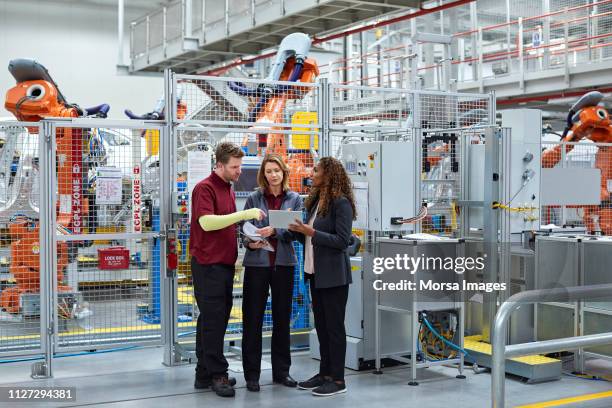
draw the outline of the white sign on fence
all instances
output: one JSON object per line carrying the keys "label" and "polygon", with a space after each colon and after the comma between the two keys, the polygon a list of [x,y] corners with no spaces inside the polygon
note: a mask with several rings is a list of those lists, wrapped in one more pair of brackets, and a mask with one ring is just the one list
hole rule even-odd
{"label": "white sign on fence", "polygon": [[96,169],[96,204],[102,205],[105,204],[109,204],[118,205],[122,203],[122,174],[120,168],[110,167],[100,167]]}

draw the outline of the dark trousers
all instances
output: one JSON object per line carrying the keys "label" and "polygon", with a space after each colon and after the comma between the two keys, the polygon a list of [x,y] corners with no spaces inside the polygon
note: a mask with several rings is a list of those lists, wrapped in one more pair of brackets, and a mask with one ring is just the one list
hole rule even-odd
{"label": "dark trousers", "polygon": [[232,293],[235,268],[231,265],[214,264],[210,265],[200,265],[193,256],[191,263],[194,294],[199,310],[196,335],[196,354],[198,361],[196,368],[196,376],[200,379],[223,376],[227,375],[228,363],[224,355],[224,339],[233,303]]}
{"label": "dark trousers", "polygon": [[348,297],[349,286],[345,285],[336,287],[318,289],[314,287],[314,279],[310,277],[310,284],[314,322],[319,343],[320,355],[321,356],[319,374],[322,376],[329,376],[335,381],[344,381],[344,372],[346,348],[346,335],[344,323],[346,306]]}
{"label": "dark trousers", "polygon": [[242,310],[243,314],[242,357],[245,380],[250,381],[258,381],[260,377],[262,352],[262,332],[263,320],[269,291],[271,290],[271,300],[273,327],[271,346],[272,374],[274,378],[282,379],[288,375],[291,363],[290,348],[290,319],[291,315],[294,275],[294,266],[276,266],[274,267],[245,267]]}

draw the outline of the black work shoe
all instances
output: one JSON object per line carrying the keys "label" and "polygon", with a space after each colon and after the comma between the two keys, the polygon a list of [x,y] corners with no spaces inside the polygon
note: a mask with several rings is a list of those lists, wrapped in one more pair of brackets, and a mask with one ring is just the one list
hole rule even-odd
{"label": "black work shoe", "polygon": [[295,388],[298,384],[296,380],[291,377],[290,375],[285,375],[287,376],[273,378],[273,382],[279,384],[281,384],[287,387]]}
{"label": "black work shoe", "polygon": [[297,387],[298,389],[307,390],[311,390],[321,386],[326,382],[322,375],[317,374],[312,377],[306,381],[298,382]]}
{"label": "black work shoe", "polygon": [[212,383],[212,389],[218,396],[225,397],[235,397],[235,391],[233,387],[230,383],[227,377],[219,377],[217,378],[213,378]]}
{"label": "black work shoe", "polygon": [[344,393],[347,391],[345,383],[339,384],[334,381],[329,381],[324,384],[312,390],[312,394],[316,396],[330,396],[339,394]]}
{"label": "black work shoe", "polygon": [[[194,382],[194,388],[199,389],[205,389],[209,388],[212,384],[212,380],[210,377],[201,379],[196,376],[196,378]],[[228,379],[229,383],[232,387],[236,385],[236,378],[234,377],[229,377]]]}
{"label": "black work shoe", "polygon": [[252,392],[259,392],[260,390],[260,386],[258,381],[247,380],[246,383],[247,389]]}

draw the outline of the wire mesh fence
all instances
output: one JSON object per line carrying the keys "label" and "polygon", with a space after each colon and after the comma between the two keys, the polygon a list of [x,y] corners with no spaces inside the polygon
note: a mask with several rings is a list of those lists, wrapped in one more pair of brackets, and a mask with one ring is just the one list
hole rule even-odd
{"label": "wire mesh fence", "polygon": [[[178,123],[194,123],[245,129],[252,128],[268,133],[272,130],[287,130],[298,124],[307,129],[316,129],[320,119],[315,115],[319,107],[319,85],[308,82],[297,83],[286,81],[273,81],[239,78],[228,78],[182,75],[176,75],[174,85],[179,103],[175,104],[175,117]],[[306,113],[312,114],[305,123],[301,122]]]}
{"label": "wire mesh fence", "polygon": [[150,213],[151,199],[159,197],[159,158],[155,155],[147,155],[147,144],[159,144],[159,134],[147,134],[147,129],[139,128],[121,128],[111,127],[103,128],[65,127],[57,126],[55,132],[57,171],[55,178],[58,204],[57,222],[59,231],[64,235],[121,233],[122,232],[135,233],[144,232],[143,214],[149,216],[147,227],[151,225]]}
{"label": "wire mesh fence", "polygon": [[394,88],[380,88],[331,84],[329,93],[331,118],[330,123],[330,129],[376,129],[383,128],[404,129],[414,127],[410,121],[413,114],[413,94],[408,91]]}
{"label": "wire mesh fence", "polygon": [[[483,138],[485,128],[493,123],[492,95],[480,94],[458,94],[445,92],[417,91],[406,91],[360,87],[352,87],[332,84],[330,92],[331,119],[328,143],[331,155],[338,158],[343,157],[343,149],[347,144],[392,141],[412,143],[418,134],[421,145],[416,147],[421,157],[419,192],[422,205],[427,205],[428,213],[421,221],[421,230],[428,233],[459,237],[462,231],[461,212],[459,204],[464,190],[463,175],[467,174],[469,164],[463,152],[466,143],[472,143]],[[420,166],[407,156],[406,161],[397,164],[396,172],[402,172],[402,166]]]}
{"label": "wire mesh fence", "polygon": [[[599,170],[600,180],[598,192],[593,199],[600,204],[586,205],[572,205],[571,203],[562,205],[548,205],[542,206],[541,213],[542,225],[548,225],[552,224],[559,226],[582,227],[589,233],[612,235],[612,204],[609,196],[612,191],[612,144],[606,143],[594,143],[589,140],[576,143],[544,143],[545,150],[542,154],[542,165],[543,169],[557,168],[580,169],[590,169]],[[584,183],[594,184],[592,180],[584,180]]]}
{"label": "wire mesh fence", "polygon": [[133,342],[152,342],[159,343],[161,330],[159,325],[162,313],[160,283],[160,255],[158,239],[115,239],[68,241],[62,243],[68,251],[76,252],[74,248],[79,248],[76,262],[70,262],[58,271],[58,287],[57,322],[59,329],[57,349],[78,348],[90,348],[94,346],[123,344]]}
{"label": "wire mesh fence", "polygon": [[462,178],[463,166],[468,165],[462,159],[461,151],[466,140],[466,135],[460,130],[451,130],[447,131],[422,132],[421,143],[421,200],[427,207],[427,214],[421,223],[422,232],[431,234],[458,237],[461,233],[461,223],[459,201],[463,199],[462,193],[463,189]]}
{"label": "wire mesh fence", "polygon": [[52,132],[56,155],[56,171],[53,176],[53,189],[58,204],[54,227],[58,244],[55,256],[57,260],[57,303],[56,322],[60,329],[55,347],[62,350],[86,348],[96,345],[113,345],[134,342],[148,342],[159,343],[161,339],[161,243],[159,239],[160,223],[160,178],[159,155],[153,146],[159,146],[159,128],[152,127],[146,128],[136,125],[99,127],[104,122],[98,121],[90,126],[56,124]]}
{"label": "wire mesh fence", "polygon": [[3,170],[0,174],[0,354],[33,352],[41,348],[40,329],[40,307],[41,303],[40,286],[41,269],[38,216],[40,194],[38,153],[39,149],[38,141],[39,125],[15,123],[0,124],[0,165]]}
{"label": "wire mesh fence", "polygon": [[[220,142],[230,142],[242,148],[245,154],[242,164],[240,178],[233,185],[237,200],[237,210],[243,209],[247,196],[258,187],[257,176],[263,157],[269,153],[279,154],[290,168],[289,186],[291,190],[302,194],[307,192],[306,181],[319,154],[320,118],[320,88],[319,84],[255,80],[181,75],[175,75],[173,84],[177,99],[174,105],[175,119],[174,130],[176,141],[174,170],[177,180],[174,189],[177,199],[176,223],[181,250],[179,260],[177,326],[178,340],[193,335],[199,312],[193,293],[189,248],[190,219],[188,215],[190,194],[196,184],[211,173],[215,161],[214,150]],[[303,250],[301,244],[294,243],[299,263],[294,269],[291,329],[297,331],[310,327],[308,293],[303,274]],[[233,304],[226,333],[229,338],[239,338],[242,334],[242,305],[244,286],[244,268],[242,264],[245,250],[240,244],[233,288]],[[269,297],[266,306],[263,327],[264,334],[272,331],[271,301]]]}
{"label": "wire mesh fence", "polygon": [[489,94],[475,94],[420,91],[415,93],[415,112],[416,118],[414,127],[431,130],[442,130],[483,126],[493,123],[495,119],[491,114],[494,98]]}
{"label": "wire mesh fence", "polygon": [[[160,191],[160,127],[146,125],[105,126],[99,121],[76,123],[57,122],[52,128],[56,167],[53,177],[55,211],[56,303],[53,307],[57,327],[56,350],[85,349],[128,343],[159,344],[161,337],[160,321],[164,306],[161,292]],[[180,76],[175,84],[175,93],[180,96],[174,105],[173,137],[176,141],[173,154],[173,211],[179,244],[179,256],[176,324],[179,338],[193,333],[199,312],[193,294],[189,255],[189,194],[194,184],[205,176],[194,171],[203,159],[210,174],[214,163],[214,148],[221,141],[231,141],[245,150],[241,179],[234,185],[240,210],[246,197],[257,187],[257,175],[263,155],[271,152],[280,153],[292,170],[291,189],[305,194],[308,190],[305,182],[324,144],[330,148],[329,154],[338,157],[347,143],[413,140],[417,128],[431,141],[436,138],[448,145],[448,150],[441,153],[438,162],[450,162],[451,174],[457,152],[452,131],[458,127],[469,128],[489,120],[488,95],[449,95],[363,87],[333,86],[326,90],[329,100],[321,101],[321,84],[272,83],[249,80],[242,82],[216,78]],[[22,176],[37,172],[37,153],[23,144],[27,142],[37,147],[38,139],[22,125],[5,138],[1,159],[4,167],[12,169],[0,181],[0,204],[9,209],[18,194],[17,181],[35,183],[28,187],[31,212],[16,220],[21,229],[36,219],[37,207],[35,178]],[[299,262],[294,271],[291,329],[297,331],[310,328],[308,291],[303,275],[303,247],[294,243]],[[240,336],[242,331],[242,295],[244,287],[243,249],[241,247],[235,275],[234,299],[227,336]],[[36,347],[41,324],[14,326],[17,320],[6,326],[6,344],[12,347]],[[265,309],[264,333],[273,330],[270,298]],[[330,107],[326,120],[320,109],[325,103]],[[432,109],[438,109],[439,117],[433,120]],[[451,181],[459,189],[461,181],[456,178]],[[23,239],[16,231],[14,242]],[[433,169],[425,176],[433,180]],[[323,133],[323,125],[328,125],[328,133]],[[438,153],[426,151],[429,158]],[[5,310],[6,315],[19,315]],[[271,89],[269,97],[263,97]]]}

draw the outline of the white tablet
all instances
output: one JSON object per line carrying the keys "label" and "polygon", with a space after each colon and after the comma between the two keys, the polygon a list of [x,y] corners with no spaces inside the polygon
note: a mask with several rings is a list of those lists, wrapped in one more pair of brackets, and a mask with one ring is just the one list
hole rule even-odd
{"label": "white tablet", "polygon": [[295,219],[302,220],[302,212],[300,211],[273,210],[269,210],[268,213],[269,221],[269,225],[274,228],[278,228],[287,229],[289,224],[295,223]]}

